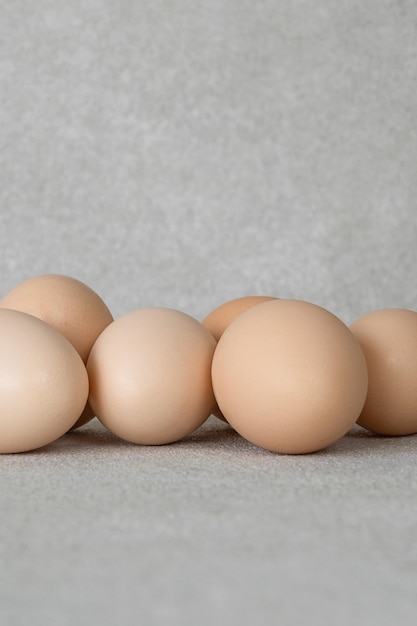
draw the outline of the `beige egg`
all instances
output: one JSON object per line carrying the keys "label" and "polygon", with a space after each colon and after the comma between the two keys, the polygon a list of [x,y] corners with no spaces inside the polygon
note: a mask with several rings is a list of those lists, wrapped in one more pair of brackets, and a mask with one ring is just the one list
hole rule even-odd
{"label": "beige egg", "polygon": [[0,309],[0,453],[12,453],[33,450],[52,442],[66,433],[77,421],[86,403],[88,394],[88,379],[86,369],[79,355],[67,339],[44,322],[33,316],[14,310]]}
{"label": "beige egg", "polygon": [[213,335],[217,342],[225,330],[237,316],[256,305],[276,298],[268,296],[244,296],[224,303],[216,308],[203,319],[202,323]]}
{"label": "beige egg", "polygon": [[[232,322],[238,316],[253,306],[276,298],[265,296],[244,296],[224,303],[216,308],[202,320],[202,324],[210,331],[217,341],[218,341],[225,330]],[[213,410],[214,415],[223,421],[227,421],[217,405]]]}
{"label": "beige egg", "polygon": [[[113,317],[108,308],[100,296],[84,283],[72,277],[55,274],[47,274],[32,277],[22,282],[10,290],[0,301],[0,307],[18,310],[32,315],[44,321],[66,337],[79,353],[85,364],[90,351],[99,334],[113,321]],[[90,420],[94,415],[88,403],[80,418],[72,428],[77,428]]]}
{"label": "beige egg", "polygon": [[398,308],[373,311],[356,320],[350,327],[360,343],[367,362],[369,375],[369,388],[365,404],[358,421],[361,426],[373,432],[384,435],[408,435],[417,433],[417,311]]}
{"label": "beige egg", "polygon": [[99,420],[113,433],[130,442],[147,445],[165,444],[179,440],[197,429],[209,416],[215,403],[211,382],[211,363],[216,343],[210,332],[191,316],[173,309],[156,307],[133,311],[116,320],[103,331],[92,348],[87,364],[90,381],[90,403]]}
{"label": "beige egg", "polygon": [[325,448],[339,439],[354,425],[364,405],[367,389],[367,370],[365,358],[358,342],[345,324],[326,309],[304,301],[277,299],[254,306],[235,319],[224,332],[219,341],[213,358],[212,371],[213,388],[220,409],[234,429],[249,441],[269,451],[292,454],[313,452]]}

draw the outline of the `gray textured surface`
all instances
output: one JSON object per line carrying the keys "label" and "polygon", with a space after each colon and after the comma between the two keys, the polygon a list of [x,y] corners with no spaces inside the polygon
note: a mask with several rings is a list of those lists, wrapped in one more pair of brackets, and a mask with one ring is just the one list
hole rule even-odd
{"label": "gray textured surface", "polygon": [[[99,292],[116,316],[140,306],[167,305],[201,318],[224,300],[250,293],[302,298],[325,306],[348,322],[371,309],[387,306],[417,307],[417,211],[417,8],[414,0],[255,0],[173,1],[79,0],[0,1],[0,271],[2,292],[33,273],[60,272],[82,279]],[[126,445],[105,434],[98,424],[66,437],[42,452],[1,458],[0,614],[5,624],[113,624],[119,619],[135,624],[260,623],[414,624],[417,609],[416,438],[381,439],[354,432],[325,453],[298,458],[278,457],[249,446],[213,418],[200,435],[176,445],[148,450]]]}
{"label": "gray textured surface", "polygon": [[213,416],[198,432],[186,440],[168,446],[143,448],[117,440],[96,422],[35,453],[3,456],[0,460],[1,560],[0,614],[4,624],[102,624],[277,624],[350,624],[386,626],[415,623],[417,572],[417,491],[416,468],[417,441],[414,437],[395,439],[374,437],[357,428],[328,450],[308,456],[278,456],[252,446]]}

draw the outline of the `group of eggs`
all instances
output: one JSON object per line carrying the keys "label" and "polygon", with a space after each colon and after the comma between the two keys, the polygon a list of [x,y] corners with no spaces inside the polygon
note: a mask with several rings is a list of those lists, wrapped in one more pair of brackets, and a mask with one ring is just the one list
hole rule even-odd
{"label": "group of eggs", "polygon": [[179,310],[157,307],[141,308],[114,319],[104,301],[89,287],[75,278],[54,274],[31,277],[16,286],[0,300],[0,453],[14,453],[38,449],[96,417],[114,434],[130,442],[143,445],[158,445],[174,442],[196,431],[212,413],[229,423],[244,438],[263,449],[286,454],[308,453],[323,449],[345,435],[356,422],[370,431],[385,435],[409,435],[417,432],[417,312],[405,309],[383,309],[366,314],[349,327],[328,310],[306,301],[259,296],[244,297],[223,303],[201,322]]}

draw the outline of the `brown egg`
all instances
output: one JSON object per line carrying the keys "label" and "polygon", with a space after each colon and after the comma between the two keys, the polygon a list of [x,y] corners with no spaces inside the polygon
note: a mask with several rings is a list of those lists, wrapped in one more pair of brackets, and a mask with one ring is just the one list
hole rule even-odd
{"label": "brown egg", "polygon": [[215,403],[211,382],[211,363],[216,343],[210,332],[192,317],[179,311],[166,308],[147,308],[131,312],[116,320],[103,331],[92,348],[87,364],[90,381],[90,403],[97,416],[108,429],[123,439],[137,444],[154,445],[169,443],[180,439],[196,430],[209,416]]}
{"label": "brown egg", "polygon": [[369,376],[369,388],[365,404],[358,421],[361,426],[373,432],[384,435],[408,435],[417,433],[417,312],[405,309],[395,308],[374,311],[362,316],[349,327],[359,341],[367,361]]}
{"label": "brown egg", "polygon": [[67,432],[79,417],[86,403],[88,392],[88,379],[86,369],[79,355],[71,344],[59,333],[42,321],[30,315],[13,310],[0,309],[0,401],[1,405],[0,418],[0,453],[12,453],[33,450],[52,442]]}
{"label": "brown egg", "polygon": [[[98,335],[113,321],[113,317],[106,305],[96,292],[79,280],[63,275],[47,274],[29,278],[11,289],[0,301],[0,308],[6,308],[21,311],[32,315],[44,321],[66,337],[75,348],[85,364],[90,351]],[[77,428],[87,422],[94,417],[91,408],[87,405],[80,418],[72,428]]]}
{"label": "brown egg", "polygon": [[[231,300],[219,306],[215,309],[203,319],[202,324],[210,331],[217,341],[218,341],[225,330],[235,318],[253,306],[276,298],[265,296],[246,296]],[[214,415],[223,421],[227,421],[217,405],[213,410]]]}
{"label": "brown egg", "polygon": [[202,323],[213,335],[217,342],[225,330],[237,316],[256,305],[276,298],[268,296],[246,296],[244,297],[237,298],[222,304],[215,309],[203,319]]}
{"label": "brown egg", "polygon": [[218,342],[212,365],[212,380],[216,399],[222,412],[231,425],[247,440],[270,451],[293,454],[313,452],[326,447],[341,438],[355,423],[365,402],[367,387],[367,370],[365,358],[358,342],[344,323],[333,314],[319,306],[303,301],[277,299],[254,306],[235,319],[225,331]]}

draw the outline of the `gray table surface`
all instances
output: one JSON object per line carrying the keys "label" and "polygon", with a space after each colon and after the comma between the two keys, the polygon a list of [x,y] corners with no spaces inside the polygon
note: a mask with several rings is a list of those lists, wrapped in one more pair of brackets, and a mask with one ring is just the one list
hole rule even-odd
{"label": "gray table surface", "polygon": [[1,562],[0,613],[3,624],[130,624],[342,624],[411,624],[415,623],[417,572],[417,437],[387,438],[372,436],[358,426],[326,451],[302,456],[275,455],[251,445],[214,416],[193,435],[181,442],[161,447],[144,447],[120,441],[96,421],[37,452],[0,457]]}

